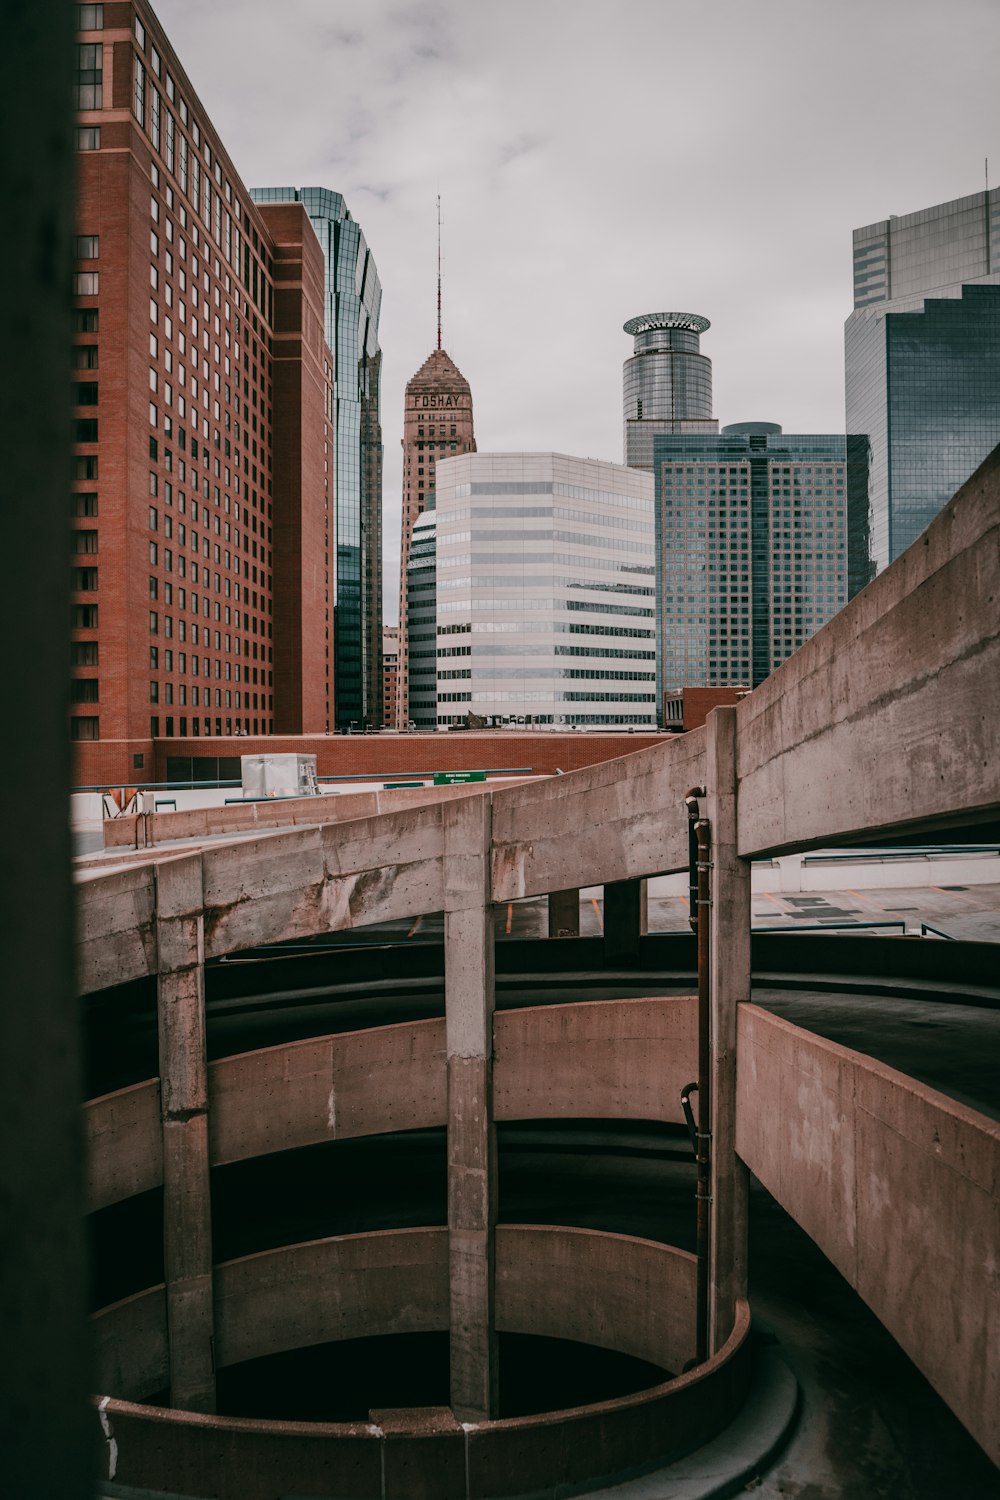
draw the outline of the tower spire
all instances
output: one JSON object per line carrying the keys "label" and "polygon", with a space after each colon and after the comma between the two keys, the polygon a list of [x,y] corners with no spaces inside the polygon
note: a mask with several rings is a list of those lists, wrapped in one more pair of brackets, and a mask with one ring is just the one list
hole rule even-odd
{"label": "tower spire", "polygon": [[441,198],[439,193],[437,199],[437,333],[437,348],[439,352],[442,347],[442,306],[441,283]]}

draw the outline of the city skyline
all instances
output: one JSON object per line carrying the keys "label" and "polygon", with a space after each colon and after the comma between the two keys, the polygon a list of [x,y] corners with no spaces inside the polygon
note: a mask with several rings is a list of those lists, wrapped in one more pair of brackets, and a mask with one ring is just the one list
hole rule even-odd
{"label": "city skyline", "polygon": [[[614,461],[620,456],[620,368],[631,349],[620,325],[640,307],[697,307],[714,323],[702,346],[717,370],[715,408],[723,424],[779,412],[788,431],[844,430],[842,327],[851,306],[852,227],[976,191],[983,184],[983,157],[1000,158],[990,65],[1000,33],[1000,12],[984,0],[965,0],[945,18],[932,4],[828,7],[768,2],[753,11],[728,3],[702,15],[631,0],[600,25],[582,26],[579,5],[461,8],[449,2],[408,8],[372,0],[361,15],[301,0],[284,16],[288,45],[275,48],[272,10],[250,0],[234,38],[224,15],[181,0],[162,0],[158,12],[247,182],[309,180],[345,194],[363,225],[386,287],[382,323],[387,623],[398,595],[400,456],[393,425],[406,381],[433,343],[436,311],[436,195],[442,194],[444,249],[444,343],[476,392],[480,450],[569,451]],[[649,51],[681,60],[639,87],[635,60]],[[766,67],[775,85],[747,106],[747,72]],[[559,381],[531,352],[558,345]],[[250,113],[244,101],[255,94],[267,103]],[[977,45],[954,47],[956,28]]]}

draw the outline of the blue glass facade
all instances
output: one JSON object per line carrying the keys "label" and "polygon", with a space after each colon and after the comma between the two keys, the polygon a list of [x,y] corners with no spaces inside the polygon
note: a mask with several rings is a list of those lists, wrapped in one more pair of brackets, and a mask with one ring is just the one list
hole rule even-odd
{"label": "blue glass facade", "polygon": [[658,435],[655,440],[658,703],[662,706],[664,693],[692,686],[756,686],[842,607],[847,599],[847,497],[851,481],[865,489],[864,452],[841,435],[786,435],[773,423],[749,423],[729,425],[719,435]]}
{"label": "blue glass facade", "polygon": [[850,590],[852,594],[901,554],[917,537],[1000,440],[1000,272],[1000,193],[993,190],[864,227],[854,232],[854,309],[845,327],[847,428],[871,445],[868,496],[851,498],[849,528]]}
{"label": "blue glass facade", "polygon": [[260,203],[298,201],[305,207],[321,244],[325,261],[325,333],[334,360],[335,412],[336,577],[333,627],[335,716],[337,728],[381,724],[382,700],[381,634],[382,626],[381,543],[382,483],[382,441],[380,419],[380,351],[378,337],[381,287],[375,264],[359,224],[351,217],[341,194],[321,187],[252,189],[252,197]]}

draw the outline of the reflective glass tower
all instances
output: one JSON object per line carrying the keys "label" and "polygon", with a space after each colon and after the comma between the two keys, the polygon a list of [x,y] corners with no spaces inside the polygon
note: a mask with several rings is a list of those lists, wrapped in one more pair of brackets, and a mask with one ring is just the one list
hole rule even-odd
{"label": "reflective glass tower", "polygon": [[333,622],[335,720],[338,729],[381,724],[382,702],[381,634],[382,630],[382,440],[380,420],[380,383],[381,353],[377,336],[382,289],[374,261],[359,224],[353,220],[341,194],[322,187],[278,187],[252,189],[252,197],[259,203],[298,201],[304,205],[323,250],[325,265],[325,333],[334,361],[334,453],[328,457],[334,466],[336,523],[336,572]]}
{"label": "reflective glass tower", "polygon": [[624,331],[634,337],[634,355],[623,363],[624,464],[652,470],[654,440],[657,434],[688,432],[718,432],[718,424],[712,415],[712,362],[700,352],[700,335],[710,327],[709,320],[699,315],[679,312],[665,312],[640,315],[623,324]]}
{"label": "reflective glass tower", "polygon": [[843,435],[787,435],[775,423],[755,422],[728,425],[717,435],[674,434],[655,437],[658,698],[662,709],[663,694],[693,686],[756,686],[847,602],[846,526],[848,485],[856,453]]}
{"label": "reflective glass tower", "polygon": [[859,495],[849,506],[850,584],[852,594],[909,546],[1000,440],[1000,192],[992,190],[854,230],[854,308],[845,325],[847,432],[866,436],[870,444],[870,478],[867,496]]}

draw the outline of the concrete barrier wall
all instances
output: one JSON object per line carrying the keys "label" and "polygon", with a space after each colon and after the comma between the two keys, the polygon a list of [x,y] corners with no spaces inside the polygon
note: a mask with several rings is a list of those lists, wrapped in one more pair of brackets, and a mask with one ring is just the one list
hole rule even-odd
{"label": "concrete barrier wall", "polygon": [[[448,1117],[444,1018],[434,1018],[288,1043],[218,1060],[210,1064],[210,1147],[213,1166],[333,1140],[444,1126]],[[696,1073],[696,999],[688,996],[579,1003],[495,1013],[494,1094],[497,1120],[544,1118],[626,1118],[682,1122],[679,1091]],[[159,1082],[155,1078],[89,1102],[84,1108],[89,1154],[89,1211],[94,1211],[163,1183]]]}
{"label": "concrete barrier wall", "polygon": [[[728,1425],[746,1396],[750,1378],[749,1310],[740,1302],[733,1333],[718,1354],[694,1371],[625,1398],[532,1417],[459,1425],[447,1411],[413,1425],[317,1424],[226,1418],[149,1408],[117,1398],[98,1398],[103,1477],[191,1494],[239,1493],[243,1500],[273,1500],[275,1494],[381,1500],[412,1500],[449,1495],[459,1500],[493,1500],[514,1494],[548,1494],[646,1469],[701,1446]],[[421,1314],[407,1304],[422,1292],[431,1297],[423,1321],[447,1320],[447,1296],[434,1290],[447,1279],[446,1230],[394,1231],[297,1247],[218,1268],[228,1300],[222,1324],[243,1323],[242,1333],[222,1333],[228,1353],[263,1352],[253,1334],[250,1301],[261,1311],[260,1331],[280,1333],[285,1274],[299,1275],[302,1298],[328,1285],[336,1307],[315,1309],[325,1331],[354,1328],[354,1311],[343,1304],[340,1288],[327,1280],[332,1264],[351,1277],[353,1256],[368,1265],[379,1259],[382,1271],[371,1278],[357,1277],[354,1288],[386,1326],[415,1325]],[[589,1312],[567,1301],[562,1321],[524,1293],[519,1265],[527,1282],[546,1265],[561,1264],[587,1298],[600,1271],[600,1240],[619,1266],[623,1256],[639,1281],[631,1309],[616,1308],[641,1348],[642,1299],[651,1294],[669,1303],[677,1277],[681,1301],[688,1296],[688,1260],[663,1245],[585,1231],[509,1225],[498,1231],[498,1315],[508,1323],[549,1318],[553,1328],[580,1329]],[[110,1308],[104,1318],[108,1343],[136,1312]],[[659,1356],[673,1355],[669,1328],[661,1322]],[[303,1342],[314,1341],[315,1328],[302,1319]],[[145,1379],[157,1378],[151,1363]]]}
{"label": "concrete barrier wall", "polygon": [[738,706],[739,852],[743,856],[842,841],[861,833],[932,824],[964,813],[995,810],[1000,804],[1000,763],[997,756],[997,696],[1000,667],[1000,459],[988,460],[933,522],[921,538]]}
{"label": "concrete barrier wall", "polygon": [[493,792],[492,899],[506,901],[562,889],[624,880],[687,867],[687,826],[683,799],[687,790],[705,779],[705,730],[697,730],[656,747],[545,782]]}
{"label": "concrete barrier wall", "polygon": [[106,848],[137,848],[144,842],[154,846],[166,840],[210,838],[241,831],[270,830],[360,819],[486,792],[490,789],[486,783],[471,787],[462,785],[391,791],[346,791],[336,794],[185,809],[174,812],[128,815],[104,821],[104,839]]}
{"label": "concrete barrier wall", "polygon": [[739,1156],[850,1282],[994,1460],[1000,1463],[1000,1269],[1000,1125],[875,1061],[794,1026],[752,1005],[742,1004],[739,1013],[736,1146]]}
{"label": "concrete barrier wall", "polygon": [[156,972],[155,895],[155,874],[150,866],[131,867],[107,873],[87,873],[77,876],[75,911],[76,915],[76,958],[78,990],[87,993]]}
{"label": "concrete barrier wall", "polygon": [[213,1166],[331,1140],[396,1131],[444,1126],[448,1117],[444,1018],[387,1026],[293,1043],[226,1058],[210,1065],[210,1142]]}
{"label": "concrete barrier wall", "polygon": [[498,1225],[496,1233],[496,1317],[498,1330],[565,1339],[615,1350],[655,1364],[675,1375],[695,1353],[695,1257],[674,1247],[632,1237],[586,1229],[520,1225]]}
{"label": "concrete barrier wall", "polygon": [[498,1012],[494,1018],[494,1114],[497,1121],[538,1118],[621,1118],[682,1122],[680,1091],[697,1073],[697,997],[664,997],[590,1002]]}
{"label": "concrete barrier wall", "polygon": [[94,1334],[94,1372],[98,1391],[121,1394],[126,1399],[141,1401],[167,1388],[169,1384],[169,1358],[166,1295],[165,1287],[161,1284],[147,1289],[100,1310],[91,1320]]}
{"label": "concrete barrier wall", "polygon": [[215,1279],[216,1363],[222,1366],[265,1355],[325,1342],[394,1333],[417,1333],[449,1327],[448,1234],[444,1227],[395,1230],[332,1238],[285,1247],[218,1265]]}
{"label": "concrete barrier wall", "polygon": [[[337,1237],[287,1246],[220,1264],[215,1270],[216,1364],[221,1367],[289,1350],[337,1340],[447,1329],[449,1321],[447,1229],[423,1227]],[[691,1255],[654,1241],[590,1230],[548,1226],[504,1225],[497,1227],[497,1329],[589,1343],[642,1358],[674,1374],[694,1353],[695,1261]],[[102,1310],[94,1319],[99,1390],[137,1401],[167,1385],[166,1305],[163,1287],[158,1285]]]}
{"label": "concrete barrier wall", "polygon": [[203,851],[206,956],[216,956],[261,944],[441,911],[444,905],[442,803],[340,824],[312,827]]}
{"label": "concrete barrier wall", "polygon": [[152,1079],[91,1101],[84,1105],[84,1124],[87,1153],[87,1212],[93,1212],[132,1196],[162,1185],[163,1171],[159,1079]]}

